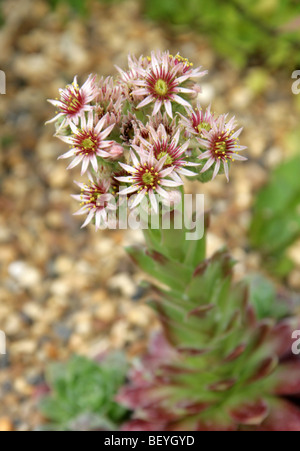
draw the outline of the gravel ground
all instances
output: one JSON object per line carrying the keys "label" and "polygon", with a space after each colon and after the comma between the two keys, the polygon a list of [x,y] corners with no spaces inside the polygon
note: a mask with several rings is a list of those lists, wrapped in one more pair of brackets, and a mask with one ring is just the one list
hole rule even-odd
{"label": "gravel ground", "polygon": [[[8,354],[0,357],[0,430],[32,430],[43,421],[37,409],[36,389],[43,381],[44,368],[52,361],[67,359],[73,352],[94,356],[107,349],[124,348],[131,357],[144,351],[148,335],[156,324],[154,315],[143,301],[147,294],[139,287],[144,275],[136,270],[123,249],[124,245],[143,241],[140,232],[103,232],[96,234],[93,228],[80,230],[80,219],[71,216],[77,206],[69,195],[76,191],[72,179],[81,179],[78,171],[66,172],[66,161],[57,161],[65,146],[53,137],[53,126],[43,124],[55,113],[45,99],[56,97],[58,89],[71,81],[77,73],[82,82],[91,71],[106,75],[115,73],[114,65],[125,65],[127,52],[148,55],[153,48],[168,49],[174,53],[178,51],[198,65],[202,65],[210,71],[203,84],[202,105],[212,102],[215,112],[233,112],[245,128],[242,140],[249,147],[247,164],[236,163],[231,172],[231,181],[228,185],[222,177],[205,186],[195,184],[187,186],[190,192],[205,192],[207,208],[212,209],[212,224],[209,234],[209,254],[225,243],[239,262],[236,269],[237,279],[260,266],[260,256],[247,250],[247,233],[254,193],[267,181],[269,170],[294,152],[290,132],[296,128],[299,105],[291,92],[291,73],[272,74],[253,68],[240,72],[218,58],[204,38],[189,32],[177,35],[144,20],[136,2],[130,1],[116,5],[94,5],[92,17],[83,22],[62,7],[55,13],[50,11],[46,2],[41,0],[6,0],[4,6],[6,21],[0,32],[1,49],[0,67],[7,74],[7,94],[0,97],[1,136],[0,175],[0,329],[6,332]],[[292,289],[300,289],[300,266],[290,275],[289,284]],[[263,81],[258,87],[255,81],[259,75]],[[299,246],[294,254],[299,256]]]}

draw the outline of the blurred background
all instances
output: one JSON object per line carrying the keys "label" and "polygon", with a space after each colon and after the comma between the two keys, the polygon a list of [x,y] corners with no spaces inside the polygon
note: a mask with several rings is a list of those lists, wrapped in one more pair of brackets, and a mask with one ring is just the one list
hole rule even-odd
{"label": "blurred background", "polygon": [[208,255],[226,244],[237,261],[236,279],[260,272],[260,292],[267,296],[275,289],[285,290],[297,297],[300,291],[300,132],[299,127],[300,95],[292,94],[292,73],[300,67],[300,3],[296,0],[210,0],[90,0],[1,0],[0,5],[0,69],[6,73],[6,95],[0,95],[0,327],[7,335],[7,354],[0,357],[0,430],[34,430],[44,421],[37,405],[37,398],[44,385],[44,374],[50,362],[65,361],[74,353],[92,357],[112,349],[124,349],[130,358],[142,354],[155,323],[155,316],[146,305],[147,287],[142,284],[143,277],[126,256],[124,245],[143,241],[140,233],[129,231],[95,232],[92,227],[80,230],[81,220],[71,215],[78,206],[69,196],[77,191],[73,179],[81,180],[76,170],[66,172],[66,161],[56,159],[65,149],[65,145],[53,138],[54,126],[43,124],[56,113],[46,99],[57,97],[58,89],[71,82],[77,73],[81,84],[91,72],[106,75],[117,73],[114,65],[125,66],[128,53],[149,55],[152,49],[170,50],[173,54],[179,52],[195,64],[209,70],[209,75],[203,79],[201,101],[204,107],[210,103],[218,114],[229,112],[244,126],[241,142],[248,147],[248,162],[235,164],[231,170],[231,182],[227,184],[223,175],[207,185],[189,184],[187,190],[206,194],[206,208],[212,211],[212,221],[208,236]]}

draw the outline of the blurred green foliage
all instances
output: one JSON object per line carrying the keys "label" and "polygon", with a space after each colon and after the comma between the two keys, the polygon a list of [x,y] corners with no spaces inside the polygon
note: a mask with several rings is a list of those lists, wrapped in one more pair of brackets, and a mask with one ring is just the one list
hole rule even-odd
{"label": "blurred green foliage", "polygon": [[275,275],[279,277],[286,277],[294,266],[287,254],[287,250],[296,240],[300,238],[300,157],[298,156],[286,162],[281,165],[274,171],[268,184],[259,192],[254,205],[254,213],[252,223],[250,229],[250,240],[252,245],[262,253],[267,268]]}
{"label": "blurred green foliage", "polygon": [[117,430],[119,425],[127,416],[128,412],[113,400],[120,387],[124,384],[127,370],[126,357],[121,353],[112,353],[107,356],[104,361],[99,364],[84,357],[74,356],[66,363],[54,364],[48,368],[47,381],[52,391],[50,395],[42,399],[41,410],[50,423],[43,429],[49,430],[62,431],[91,430]]}
{"label": "blurred green foliage", "polygon": [[[207,37],[220,55],[234,62],[237,66],[242,67],[249,65],[265,65],[276,68],[280,67],[289,68],[294,68],[300,65],[300,26],[296,19],[300,20],[300,0],[208,0],[135,0],[141,3],[143,12],[147,18],[160,22],[163,26],[167,25],[176,32],[192,29]],[[77,13],[86,16],[90,10],[90,6],[93,1],[110,4],[114,2],[127,0],[47,0],[54,9],[59,4],[66,4]]]}
{"label": "blurred green foliage", "polygon": [[247,281],[249,288],[249,298],[250,302],[254,307],[257,315],[259,319],[270,318],[270,317],[275,318],[279,320],[287,316],[289,316],[290,312],[288,303],[284,303],[281,299],[278,298],[276,288],[272,282],[260,274],[250,274],[245,280]]}
{"label": "blurred green foliage", "polygon": [[141,0],[144,5],[144,10],[147,16],[153,19],[185,28],[191,28],[208,37],[219,53],[241,66],[251,63],[256,65],[265,64],[276,67],[280,66],[293,67],[300,63],[300,26],[293,26],[292,21],[300,15],[300,2],[296,0],[208,0]]}
{"label": "blurred green foliage", "polygon": [[[79,14],[84,17],[85,16],[87,16],[90,10],[90,7],[93,2],[93,0],[48,0],[48,1],[53,9],[57,7],[60,4],[64,4],[70,7],[74,12]],[[96,1],[107,4],[114,3],[118,1],[123,1],[121,0],[96,0]]]}

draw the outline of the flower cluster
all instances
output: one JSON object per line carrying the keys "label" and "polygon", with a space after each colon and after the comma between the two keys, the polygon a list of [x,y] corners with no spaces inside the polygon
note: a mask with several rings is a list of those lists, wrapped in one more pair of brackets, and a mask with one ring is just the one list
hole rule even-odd
{"label": "flower cluster", "polygon": [[[158,197],[172,201],[184,183],[183,177],[191,177],[195,180],[204,181],[203,173],[206,173],[205,181],[212,179],[219,173],[224,172],[228,180],[230,163],[236,160],[245,160],[238,152],[246,148],[238,143],[241,129],[236,130],[235,118],[229,120],[227,115],[218,116],[212,113],[210,107],[203,111],[199,101],[201,97],[201,89],[198,82],[207,72],[195,67],[189,61],[178,54],[174,56],[167,52],[152,52],[150,57],[128,57],[128,70],[118,68],[119,76],[98,79],[91,74],[82,87],[78,85],[76,76],[73,83],[60,90],[60,99],[49,100],[57,109],[56,115],[50,122],[56,122],[56,136],[69,145],[70,149],[59,158],[71,158],[68,170],[81,164],[81,175],[87,173],[90,180],[89,184],[81,184],[84,205],[78,212],[88,214],[83,226],[94,220],[97,229],[107,224],[107,217],[112,205],[117,206],[124,197],[132,196],[131,208],[137,207],[146,197],[155,212],[159,207]],[[99,208],[97,202],[98,195],[112,197],[114,202],[104,201]],[[197,105],[194,109],[192,101],[198,97]]]}

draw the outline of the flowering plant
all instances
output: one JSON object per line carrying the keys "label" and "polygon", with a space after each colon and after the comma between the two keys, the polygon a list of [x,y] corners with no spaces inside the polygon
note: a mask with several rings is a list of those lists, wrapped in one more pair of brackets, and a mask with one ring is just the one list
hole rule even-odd
{"label": "flowering plant", "polygon": [[[59,109],[56,116],[56,136],[71,146],[70,150],[60,158],[72,158],[69,169],[81,164],[83,176],[87,172],[88,182],[78,184],[82,194],[73,196],[82,203],[78,214],[86,215],[83,228],[93,221],[97,230],[104,227],[116,227],[116,218],[124,204],[134,210],[139,209],[141,216],[148,218],[150,212],[155,212],[160,220],[156,226],[144,229],[146,248],[131,247],[127,250],[136,263],[153,278],[155,298],[152,303],[162,323],[163,333],[154,337],[149,353],[129,374],[129,384],[118,393],[117,401],[133,410],[132,420],[122,426],[124,430],[284,430],[300,430],[300,410],[282,397],[300,393],[300,363],[291,357],[291,333],[299,321],[293,310],[287,306],[283,316],[261,317],[249,298],[245,284],[234,284],[232,280],[233,262],[226,252],[221,251],[206,261],[205,237],[186,241],[187,227],[182,221],[183,210],[177,208],[183,195],[184,177],[203,182],[207,182],[224,173],[228,181],[230,165],[236,160],[246,160],[240,153],[246,148],[239,143],[240,130],[234,118],[213,113],[210,106],[205,111],[201,107],[201,88],[197,82],[207,73],[179,55],[174,56],[166,52],[153,52],[150,57],[129,57],[127,70],[118,69],[118,77],[98,80],[92,75],[81,88],[75,79],[72,85],[60,91],[60,99],[51,102]],[[200,217],[204,222],[204,211],[196,213],[196,224]],[[165,222],[166,205],[169,210],[169,221]]]}

